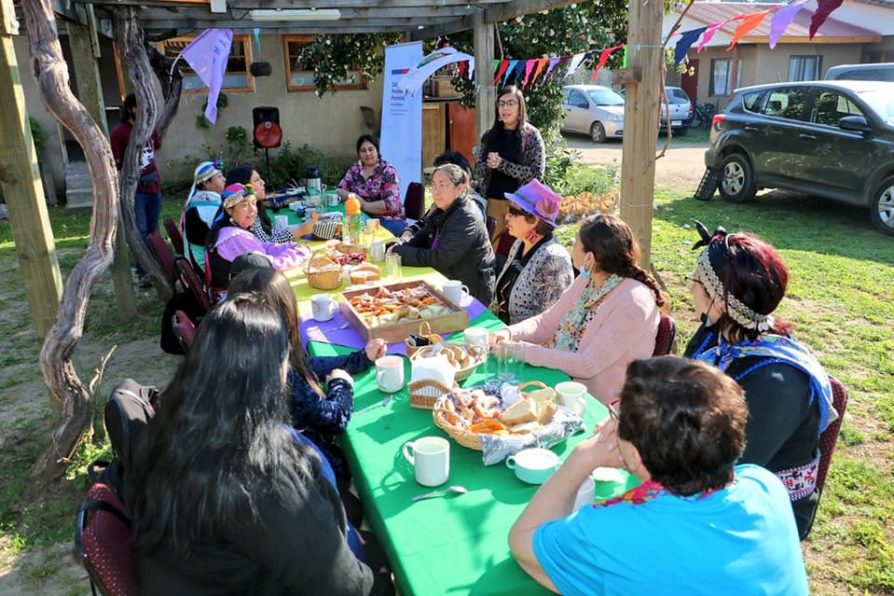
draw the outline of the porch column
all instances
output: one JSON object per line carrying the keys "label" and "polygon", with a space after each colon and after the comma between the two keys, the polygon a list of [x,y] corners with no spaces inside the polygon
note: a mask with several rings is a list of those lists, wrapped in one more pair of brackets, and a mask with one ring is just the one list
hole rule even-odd
{"label": "porch column", "polygon": [[487,22],[484,17],[484,11],[479,10],[473,14],[473,38],[475,58],[476,114],[477,141],[493,125],[495,114],[496,91],[493,82],[493,75],[492,62],[494,58],[494,30],[495,24]]}

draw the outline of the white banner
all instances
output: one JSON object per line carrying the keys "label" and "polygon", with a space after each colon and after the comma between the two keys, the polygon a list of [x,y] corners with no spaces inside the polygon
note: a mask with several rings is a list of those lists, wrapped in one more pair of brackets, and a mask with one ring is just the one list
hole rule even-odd
{"label": "white banner", "polygon": [[445,47],[431,53],[416,64],[399,82],[399,88],[415,94],[427,78],[443,67],[457,62],[470,61],[469,72],[474,72],[474,57],[468,54],[460,52],[451,47]]}
{"label": "white banner", "polygon": [[381,126],[380,150],[382,158],[393,164],[397,170],[400,178],[401,201],[405,198],[407,188],[410,182],[422,182],[422,94],[410,94],[400,89],[398,82],[419,63],[423,55],[422,41],[388,46],[385,49],[384,78]]}

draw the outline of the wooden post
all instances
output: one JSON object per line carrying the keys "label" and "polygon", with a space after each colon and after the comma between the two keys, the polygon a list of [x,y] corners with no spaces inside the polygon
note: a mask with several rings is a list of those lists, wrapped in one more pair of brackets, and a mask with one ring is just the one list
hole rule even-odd
{"label": "wooden post", "polygon": [[640,265],[648,271],[651,264],[651,242],[656,142],[659,124],[659,111],[658,107],[663,53],[661,47],[661,32],[664,2],[631,2],[629,6],[629,17],[627,51],[629,71],[642,73],[639,81],[630,81],[625,84],[625,113],[622,160],[621,199],[621,216],[632,229],[638,241],[642,253]]}
{"label": "wooden post", "polygon": [[[72,53],[72,65],[77,83],[78,98],[107,137],[110,132],[106,118],[104,100],[98,66],[93,44],[93,31],[89,28],[73,22],[68,22],[69,39]],[[124,231],[122,219],[119,215],[119,223],[116,234],[112,271],[113,283],[115,290],[117,315],[120,321],[129,321],[135,319],[138,315],[136,302],[130,270],[129,254]]]}
{"label": "wooden post", "polygon": [[495,24],[486,22],[483,11],[476,11],[473,16],[473,37],[475,58],[476,120],[477,139],[480,140],[481,136],[493,125],[495,114],[496,91],[493,82],[493,75],[492,62],[494,58],[494,30]]}
{"label": "wooden post", "polygon": [[[0,106],[0,157],[0,182],[8,209],[21,273],[37,338],[42,343],[55,319],[62,294],[62,281],[35,150],[25,108],[25,100],[10,28],[4,25],[0,35]],[[0,18],[6,24],[10,18],[15,21],[14,13],[7,13],[13,3],[3,0],[0,4]]]}

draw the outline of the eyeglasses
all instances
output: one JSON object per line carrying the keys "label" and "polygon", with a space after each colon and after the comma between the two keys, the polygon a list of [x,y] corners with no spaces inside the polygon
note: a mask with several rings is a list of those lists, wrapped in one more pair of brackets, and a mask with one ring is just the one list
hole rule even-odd
{"label": "eyeglasses", "polygon": [[528,214],[524,211],[513,206],[509,206],[508,209],[508,214],[517,217],[521,217],[526,215]]}
{"label": "eyeglasses", "polygon": [[518,105],[518,101],[516,100],[501,100],[497,102],[497,104],[499,108],[508,107],[513,107]]}

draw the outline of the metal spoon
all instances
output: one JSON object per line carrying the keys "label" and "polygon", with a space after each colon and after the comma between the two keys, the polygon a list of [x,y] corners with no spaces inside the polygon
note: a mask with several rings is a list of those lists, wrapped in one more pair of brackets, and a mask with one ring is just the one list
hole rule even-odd
{"label": "metal spoon", "polygon": [[415,502],[427,499],[450,495],[451,494],[462,495],[468,492],[464,486],[456,485],[447,487],[446,489],[437,490],[412,497],[411,501]]}
{"label": "metal spoon", "polygon": [[394,396],[393,395],[387,395],[380,403],[375,403],[371,405],[354,412],[355,415],[360,414],[373,409],[386,406],[393,400]]}

